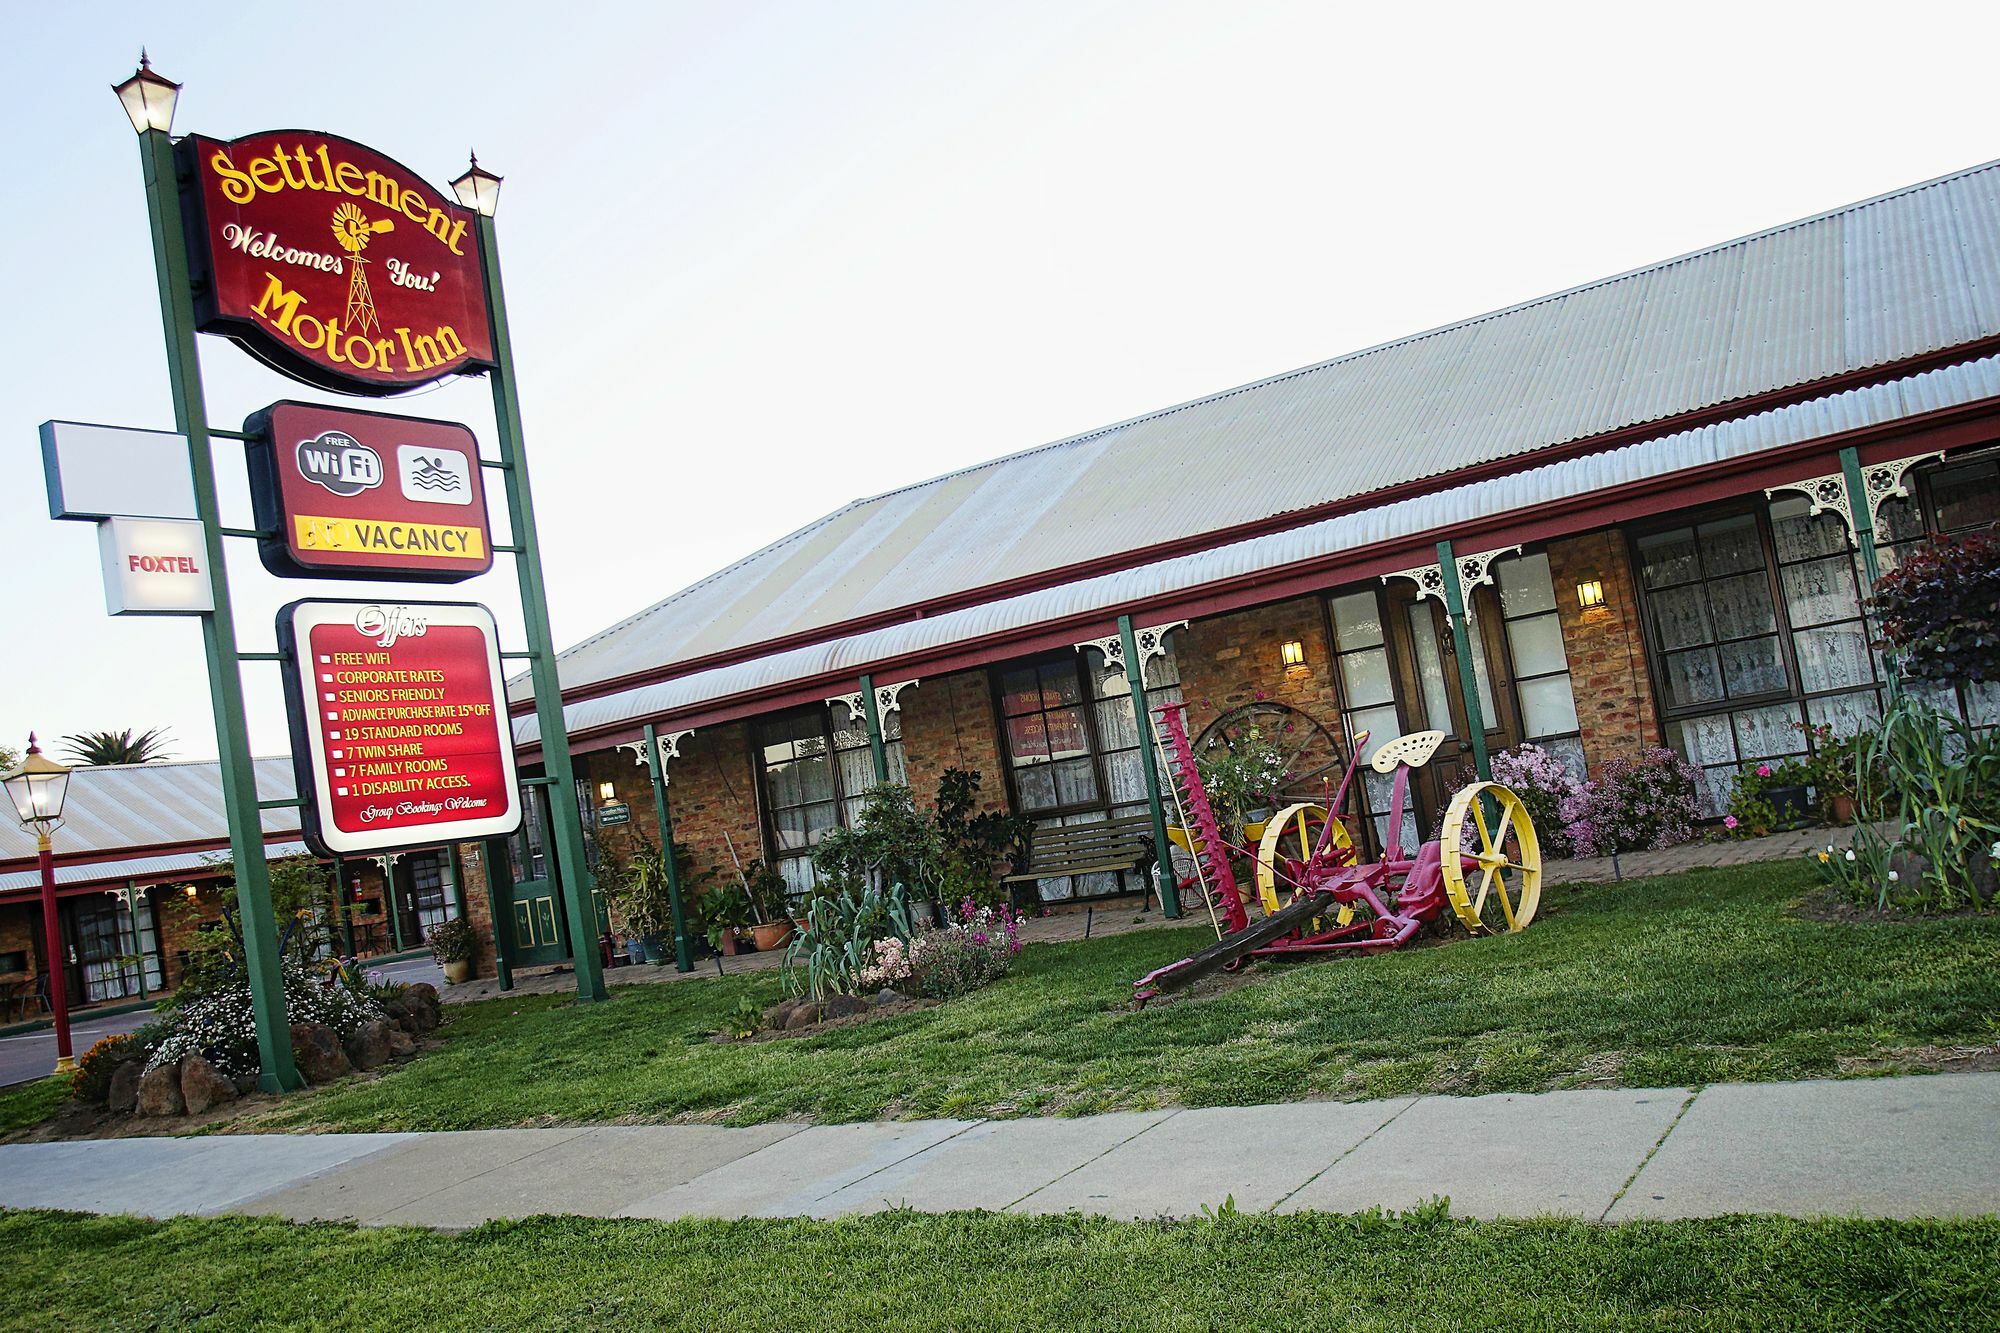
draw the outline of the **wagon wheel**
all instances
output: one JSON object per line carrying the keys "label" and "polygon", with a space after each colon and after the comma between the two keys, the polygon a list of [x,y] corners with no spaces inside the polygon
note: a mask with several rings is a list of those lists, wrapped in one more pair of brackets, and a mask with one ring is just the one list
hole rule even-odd
{"label": "wagon wheel", "polygon": [[[1287,858],[1304,861],[1310,858],[1326,823],[1326,807],[1308,802],[1286,806],[1264,824],[1256,855],[1256,883],[1259,902],[1266,916],[1274,914],[1290,901],[1296,891],[1288,880],[1281,883],[1282,863]],[[1336,821],[1331,838],[1332,847],[1352,847],[1351,839],[1344,825]],[[1345,904],[1339,914],[1339,923],[1345,925],[1352,919],[1354,908]]]}
{"label": "wagon wheel", "polygon": [[1461,789],[1450,800],[1440,833],[1441,866],[1447,895],[1460,922],[1474,935],[1520,931],[1532,921],[1539,903],[1542,867],[1538,838],[1526,806],[1508,787],[1483,781]]}
{"label": "wagon wheel", "polygon": [[1284,762],[1285,783],[1270,795],[1280,803],[1323,797],[1323,777],[1338,770],[1345,760],[1332,733],[1301,710],[1278,702],[1258,702],[1226,711],[1201,732],[1194,745],[1196,756],[1206,758],[1233,747],[1238,740],[1253,730],[1274,745]]}

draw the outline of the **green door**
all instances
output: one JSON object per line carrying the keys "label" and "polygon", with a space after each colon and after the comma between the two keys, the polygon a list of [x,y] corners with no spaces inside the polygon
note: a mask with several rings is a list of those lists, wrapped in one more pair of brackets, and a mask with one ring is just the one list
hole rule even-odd
{"label": "green door", "polygon": [[524,817],[521,828],[510,841],[513,880],[511,890],[512,966],[527,967],[563,962],[570,956],[559,889],[546,843],[549,826],[546,787],[537,785],[522,788]]}

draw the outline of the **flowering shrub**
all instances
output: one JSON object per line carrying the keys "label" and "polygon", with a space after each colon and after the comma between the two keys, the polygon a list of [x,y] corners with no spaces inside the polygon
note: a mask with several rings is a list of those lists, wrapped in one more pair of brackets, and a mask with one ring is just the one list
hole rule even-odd
{"label": "flowering shrub", "polygon": [[[242,1078],[259,1072],[260,1064],[250,986],[241,976],[204,995],[173,1006],[162,1021],[165,1032],[147,1062],[146,1071],[176,1063],[190,1054],[200,1054],[228,1078]],[[281,966],[285,1007],[289,1023],[327,1025],[343,1040],[367,1022],[387,1016],[373,999],[350,988],[342,970],[314,973],[289,958]]]}
{"label": "flowering shrub", "polygon": [[1279,805],[1281,792],[1292,775],[1286,770],[1284,757],[1258,726],[1253,726],[1234,738],[1226,748],[1208,751],[1197,758],[1197,767],[1205,790],[1223,828],[1243,823],[1250,811]]}
{"label": "flowering shrub", "polygon": [[1696,769],[1677,752],[1664,746],[1647,747],[1637,760],[1619,755],[1606,762],[1595,780],[1585,785],[1589,795],[1579,816],[1567,829],[1579,855],[1605,855],[1625,851],[1663,849],[1693,840],[1700,815]]}
{"label": "flowering shrub", "polygon": [[1784,826],[1787,815],[1796,820],[1801,812],[1791,809],[1781,813],[1774,804],[1771,793],[1790,788],[1815,788],[1820,770],[1814,762],[1802,759],[1760,763],[1737,776],[1729,801],[1729,812],[1724,821],[1724,827],[1740,836],[1762,836]]}
{"label": "flowering shrub", "polygon": [[1527,743],[1491,756],[1493,780],[1511,789],[1521,799],[1533,821],[1545,855],[1562,859],[1576,854],[1568,825],[1580,815],[1586,784],[1579,781],[1560,757],[1535,744]]}
{"label": "flowering shrub", "polygon": [[870,959],[860,970],[858,974],[862,989],[878,989],[908,980],[911,974],[907,944],[902,938],[892,937],[875,941]]}
{"label": "flowering shrub", "polygon": [[968,993],[1004,976],[1021,947],[1019,931],[1026,918],[1006,907],[982,906],[967,898],[960,906],[957,921],[948,927],[923,932],[910,943],[907,955],[908,977],[917,992],[930,998],[947,999]]}
{"label": "flowering shrub", "polygon": [[2000,540],[1979,534],[1959,541],[1937,537],[1907,556],[1877,582],[1871,604],[1880,617],[1886,640],[1901,653],[1901,669],[1911,677],[1940,682],[2000,680]]}
{"label": "flowering shrub", "polygon": [[111,1076],[118,1066],[129,1060],[145,1057],[146,1048],[140,1035],[127,1033],[102,1037],[78,1058],[71,1085],[72,1096],[81,1101],[101,1105],[108,1099]]}

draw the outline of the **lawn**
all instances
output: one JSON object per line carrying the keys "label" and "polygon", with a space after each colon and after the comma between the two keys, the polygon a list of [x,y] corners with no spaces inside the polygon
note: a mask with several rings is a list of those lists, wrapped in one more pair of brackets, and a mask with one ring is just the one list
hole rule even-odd
{"label": "lawn", "polygon": [[53,1114],[68,1095],[72,1080],[68,1075],[40,1079],[0,1090],[0,1134],[36,1124]]}
{"label": "lawn", "polygon": [[777,1000],[781,983],[771,974],[618,989],[610,1003],[584,1007],[563,996],[503,998],[448,1010],[445,1046],[395,1073],[290,1099],[245,1127],[390,1130],[701,1118],[740,1124],[793,1116],[829,1121],[906,1117],[1072,1114],[1167,1104],[1216,1105],[1425,1092],[1474,1093],[1576,1086],[1655,1086],[1827,1076],[1864,1069],[1922,1067],[1926,1046],[1993,1043],[2000,1034],[2000,917],[1847,923],[1810,919],[1792,910],[1812,881],[1807,867],[1786,863],[1550,890],[1534,927],[1516,936],[1449,943],[1369,958],[1259,966],[1248,984],[1131,1011],[1130,980],[1200,945],[1206,928],[1145,931],[1080,943],[1028,947],[1010,978],[950,1004],[810,1037],[736,1046],[708,1040],[743,997]]}
{"label": "lawn", "polygon": [[9,1266],[0,1329],[297,1327],[392,1330],[502,1328],[1110,1329],[1315,1328],[1973,1329],[2000,1322],[2000,1222],[1803,1221],[1769,1217],[1604,1226],[1572,1221],[1469,1223],[1431,1209],[1412,1215],[1234,1217],[1140,1224],[1071,1217],[894,1213],[839,1221],[655,1222],[544,1218],[491,1225],[459,1235],[244,1219],[137,1220],[52,1213],[0,1214],[0,1246]]}

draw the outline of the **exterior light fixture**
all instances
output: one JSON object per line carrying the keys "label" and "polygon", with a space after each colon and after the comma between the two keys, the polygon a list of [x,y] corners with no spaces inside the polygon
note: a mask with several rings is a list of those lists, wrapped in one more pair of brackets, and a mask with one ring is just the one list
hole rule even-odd
{"label": "exterior light fixture", "polygon": [[497,207],[497,200],[503,178],[479,167],[475,154],[469,154],[471,161],[467,171],[450,184],[460,204],[488,217],[492,217]]}
{"label": "exterior light fixture", "polygon": [[607,780],[600,783],[598,787],[598,791],[601,802],[612,802],[616,797],[615,783]]}
{"label": "exterior light fixture", "polygon": [[1281,646],[1281,655],[1283,664],[1287,669],[1305,666],[1305,652],[1302,642],[1294,640],[1286,642]]}
{"label": "exterior light fixture", "polygon": [[152,71],[143,48],[139,68],[132,76],[114,88],[136,132],[141,134],[151,131],[168,132],[172,125],[178,93],[182,87]]}
{"label": "exterior light fixture", "polygon": [[195,899],[198,895],[198,888],[193,884],[189,884],[184,887],[185,894],[190,900]]}
{"label": "exterior light fixture", "polygon": [[53,831],[60,826],[71,769],[42,755],[31,732],[26,754],[21,763],[0,777],[23,828],[32,830],[37,837],[49,1002],[57,1043],[56,1075],[75,1071],[68,1013],[67,983],[62,970],[67,954],[62,945],[57,910],[52,843]]}
{"label": "exterior light fixture", "polygon": [[1601,580],[1593,579],[1580,582],[1575,586],[1579,607],[1586,610],[1601,607],[1604,603],[1604,595]]}

